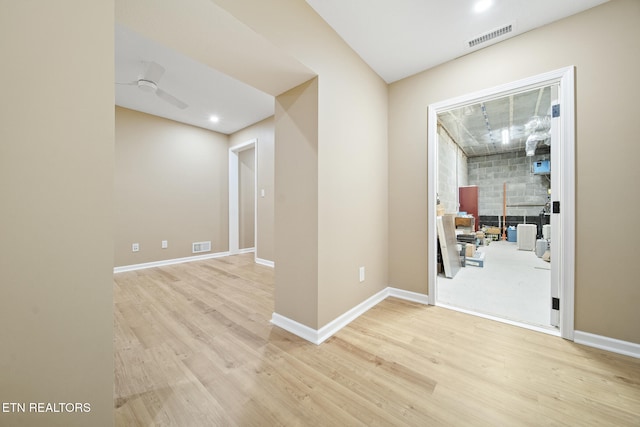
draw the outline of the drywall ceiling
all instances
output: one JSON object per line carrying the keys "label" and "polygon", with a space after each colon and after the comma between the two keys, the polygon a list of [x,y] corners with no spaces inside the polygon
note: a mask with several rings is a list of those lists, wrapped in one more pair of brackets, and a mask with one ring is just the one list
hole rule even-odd
{"label": "drywall ceiling", "polygon": [[[267,94],[158,43],[150,40],[120,25],[115,26],[115,101],[116,105],[227,134],[232,133],[268,117],[274,114],[274,99],[272,95]],[[141,90],[137,85],[131,83],[146,77],[149,62],[157,63],[166,70],[156,82],[159,88],[187,104],[187,108],[181,109],[162,99],[155,92]],[[217,124],[209,120],[212,115],[219,118]]]}
{"label": "drywall ceiling", "polygon": [[537,154],[549,152],[550,139],[547,139],[551,113],[551,87],[547,86],[471,105],[440,113],[438,117],[439,131],[444,132],[455,141],[468,157],[473,157],[498,154],[503,152],[518,151],[525,152],[526,142],[531,135],[540,136],[542,140],[535,144]]}
{"label": "drywall ceiling", "polygon": [[[487,0],[491,5],[483,12],[475,12],[476,0],[306,0],[327,23],[388,83],[407,77],[495,43],[580,12],[603,3],[608,0]],[[513,28],[510,33],[470,48],[467,42],[481,35],[510,24]]]}
{"label": "drywall ceiling", "polygon": [[[118,1],[116,9],[117,24],[115,30],[115,78],[117,83],[131,83],[143,77],[150,61],[158,64],[166,70],[156,83],[160,89],[188,104],[186,109],[177,108],[151,92],[145,92],[135,85],[115,84],[115,104],[121,106],[227,134],[232,133],[272,115],[274,111],[274,96],[313,77],[313,72],[284,54],[259,35],[253,32],[213,2],[155,2],[150,0]],[[392,82],[463,55],[605,2],[607,0],[494,0],[491,8],[481,14],[473,13],[474,0],[305,0],[386,82]],[[485,32],[508,24],[512,24],[512,32],[472,48],[467,47],[467,41]],[[237,50],[246,48],[248,52],[229,55],[230,46]],[[264,65],[258,69],[246,65],[257,61]],[[212,114],[220,118],[216,124],[208,120]],[[179,24],[191,18],[189,27]],[[180,32],[164,30],[177,27],[181,28]],[[229,75],[241,78],[245,83],[232,79]]]}

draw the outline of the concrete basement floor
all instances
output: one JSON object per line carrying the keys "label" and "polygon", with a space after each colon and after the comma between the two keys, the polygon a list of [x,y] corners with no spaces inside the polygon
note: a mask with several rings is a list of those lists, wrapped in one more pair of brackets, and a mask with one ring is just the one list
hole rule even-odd
{"label": "concrete basement floor", "polygon": [[545,329],[558,330],[549,325],[551,294],[550,290],[551,276],[551,264],[537,257],[534,251],[526,251],[518,250],[516,242],[494,241],[487,246],[479,246],[477,250],[484,253],[484,267],[467,266],[463,268],[451,279],[445,278],[443,274],[438,276],[436,298],[437,303],[531,325]]}

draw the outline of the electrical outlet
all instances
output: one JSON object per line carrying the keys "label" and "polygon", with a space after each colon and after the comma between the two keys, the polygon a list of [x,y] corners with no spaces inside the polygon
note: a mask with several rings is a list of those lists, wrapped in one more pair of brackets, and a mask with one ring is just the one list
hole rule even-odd
{"label": "electrical outlet", "polygon": [[359,280],[360,282],[364,282],[365,278],[365,267],[363,266],[359,268]]}
{"label": "electrical outlet", "polygon": [[139,243],[133,243],[132,246],[132,252],[138,252],[139,250]]}
{"label": "electrical outlet", "polygon": [[164,249],[168,248],[168,241],[166,240],[162,240],[161,244],[161,248]]}

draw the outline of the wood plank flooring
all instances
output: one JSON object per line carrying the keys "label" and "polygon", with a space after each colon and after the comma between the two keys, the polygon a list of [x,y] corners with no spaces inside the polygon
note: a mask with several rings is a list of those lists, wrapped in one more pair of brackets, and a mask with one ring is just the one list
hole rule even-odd
{"label": "wood plank flooring", "polygon": [[273,311],[273,270],[253,263],[252,254],[115,274],[115,382],[114,401],[116,426],[545,426],[640,426],[640,360],[582,346],[544,334],[432,306],[425,306],[389,297],[318,347],[268,323]]}

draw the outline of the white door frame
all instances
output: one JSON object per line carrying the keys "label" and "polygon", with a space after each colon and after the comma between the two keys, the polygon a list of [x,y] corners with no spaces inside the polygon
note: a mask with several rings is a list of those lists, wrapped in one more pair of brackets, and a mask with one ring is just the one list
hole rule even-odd
{"label": "white door frame", "polygon": [[258,167],[257,162],[258,142],[257,138],[229,148],[229,239],[229,255],[237,254],[241,252],[239,248],[239,154],[240,152],[254,148],[254,211],[254,258],[256,258],[258,245],[257,236],[257,183]]}
{"label": "white door frame", "polygon": [[436,237],[437,161],[437,115],[442,112],[458,108],[465,105],[487,100],[547,85],[559,84],[559,102],[561,106],[560,125],[557,159],[553,156],[552,160],[558,179],[558,194],[552,194],[554,201],[560,202],[561,208],[557,220],[560,229],[558,239],[552,246],[552,270],[558,269],[560,282],[560,336],[569,340],[574,339],[575,258],[575,88],[574,65],[462,96],[429,105],[428,112],[428,250],[429,254],[428,261],[429,274],[428,281],[428,304],[436,305],[436,291],[437,269],[436,263],[437,243]]}

